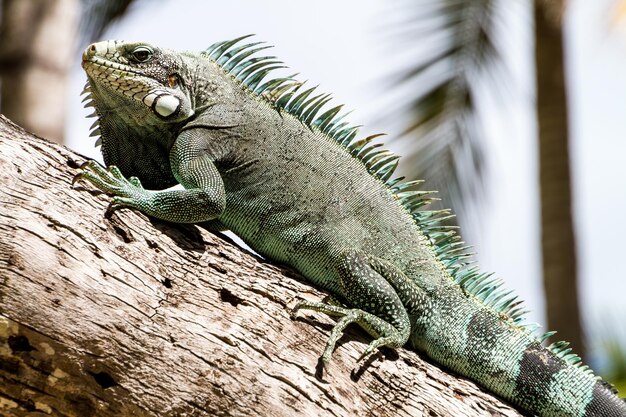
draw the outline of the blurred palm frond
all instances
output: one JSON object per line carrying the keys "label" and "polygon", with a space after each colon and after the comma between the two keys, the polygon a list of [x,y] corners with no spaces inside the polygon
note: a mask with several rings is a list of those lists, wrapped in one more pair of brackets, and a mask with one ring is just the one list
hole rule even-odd
{"label": "blurred palm frond", "polygon": [[482,176],[484,168],[482,124],[478,116],[477,90],[481,89],[499,93],[506,85],[509,75],[502,59],[501,48],[497,40],[498,25],[502,26],[502,14],[498,7],[499,0],[422,0],[404,2],[402,16],[393,26],[394,47],[409,55],[408,61],[416,64],[401,70],[395,75],[396,89],[402,89],[406,98],[400,100],[387,114],[390,119],[398,114],[409,114],[410,118],[401,138],[405,155],[405,169],[409,177],[425,179],[440,190],[444,205],[450,205],[459,213],[482,188]]}
{"label": "blurred palm frond", "polygon": [[81,0],[82,10],[82,16],[80,30],[82,45],[90,43],[100,38],[108,26],[118,20],[127,13],[133,3],[139,3],[135,0]]}

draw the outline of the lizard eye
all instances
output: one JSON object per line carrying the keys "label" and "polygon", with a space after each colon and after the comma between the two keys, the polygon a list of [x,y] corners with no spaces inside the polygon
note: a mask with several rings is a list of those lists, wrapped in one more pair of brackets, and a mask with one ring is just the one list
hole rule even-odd
{"label": "lizard eye", "polygon": [[153,53],[151,49],[147,47],[141,46],[139,46],[133,50],[132,54],[131,54],[133,59],[138,62],[141,63],[149,61],[152,57]]}

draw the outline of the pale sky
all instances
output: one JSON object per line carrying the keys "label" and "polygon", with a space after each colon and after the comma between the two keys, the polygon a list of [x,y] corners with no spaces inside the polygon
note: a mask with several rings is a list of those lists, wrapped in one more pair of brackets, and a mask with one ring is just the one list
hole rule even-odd
{"label": "pale sky", "polygon": [[[400,65],[410,65],[386,32],[388,17],[397,12],[382,0],[358,0],[304,2],[237,0],[216,3],[197,0],[144,2],[105,34],[104,39],[143,40],[174,49],[201,51],[214,42],[251,33],[275,46],[273,53],[313,85],[320,84],[320,90],[333,93],[336,101],[353,110],[351,121],[364,126],[363,135],[385,131],[392,137],[401,130],[403,118],[383,124],[377,116],[391,96],[380,83]],[[625,320],[626,310],[622,305],[626,291],[626,275],[620,261],[626,250],[626,195],[624,183],[626,175],[626,32],[611,27],[610,0],[572,0],[566,22],[568,78],[570,90],[572,147],[575,211],[579,252],[582,307],[588,333],[592,334],[597,327],[610,328]],[[488,115],[486,151],[490,166],[489,199],[482,204],[479,229],[466,239],[476,246],[480,263],[484,270],[494,271],[525,300],[532,311],[528,319],[545,324],[540,278],[535,126],[533,117],[532,46],[529,41],[532,19],[526,1],[512,1],[505,13],[508,23],[501,39],[511,45],[505,55],[513,78],[509,102],[505,105],[489,99],[484,100]],[[68,146],[90,157],[99,157],[88,132],[92,119],[84,119],[88,111],[81,108],[79,95],[85,80],[77,55],[70,86],[67,139]]]}

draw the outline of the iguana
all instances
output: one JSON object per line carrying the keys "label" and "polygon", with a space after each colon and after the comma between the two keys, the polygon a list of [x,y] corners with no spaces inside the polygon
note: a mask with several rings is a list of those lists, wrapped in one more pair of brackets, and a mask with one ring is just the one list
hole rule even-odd
{"label": "iguana", "polygon": [[356,323],[374,337],[362,355],[367,355],[384,346],[394,348],[409,345],[445,367],[470,378],[525,411],[540,416],[626,416],[626,405],[609,385],[602,382],[563,342],[541,345],[553,332],[537,336],[532,325],[524,325],[522,302],[501,288],[501,281],[479,271],[454,229],[441,223],[450,216],[449,211],[429,211],[422,208],[430,202],[429,192],[418,190],[419,182],[393,176],[399,158],[374,140],[378,135],[360,138],[357,127],[345,122],[341,106],[326,105],[331,95],[319,94],[291,76],[268,78],[269,72],[284,65],[274,57],[259,53],[268,47],[260,42],[242,43],[243,37],[214,44],[202,53],[176,52],[140,42],[106,41],[90,45],[83,53],[82,64],[89,78],[85,90],[97,117],[92,136],[97,136],[107,170],[94,161],[87,161],[75,180],[83,179],[112,196],[111,208],[130,207],[157,218],[180,223],[210,222],[217,229],[230,229],[261,255],[297,269],[307,280],[334,295],[335,303],[301,301],[295,309],[312,309],[338,318],[321,357],[327,363],[347,324]]}

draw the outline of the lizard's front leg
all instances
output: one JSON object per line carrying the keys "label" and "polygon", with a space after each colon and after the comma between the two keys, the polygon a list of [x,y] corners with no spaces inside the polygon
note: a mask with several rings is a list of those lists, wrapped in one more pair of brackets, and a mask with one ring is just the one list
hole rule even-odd
{"label": "lizard's front leg", "polygon": [[222,179],[213,162],[213,155],[204,148],[200,147],[198,142],[204,134],[201,129],[182,131],[177,139],[170,156],[174,176],[184,188],[183,190],[162,190],[156,191],[144,189],[137,178],[126,179],[117,167],[111,165],[107,170],[94,161],[89,161],[83,165],[83,171],[74,178],[73,183],[79,180],[86,180],[102,191],[114,195],[109,208],[130,207],[137,209],[148,215],[167,221],[182,223],[192,223],[201,222],[217,218],[225,209],[225,192]]}

